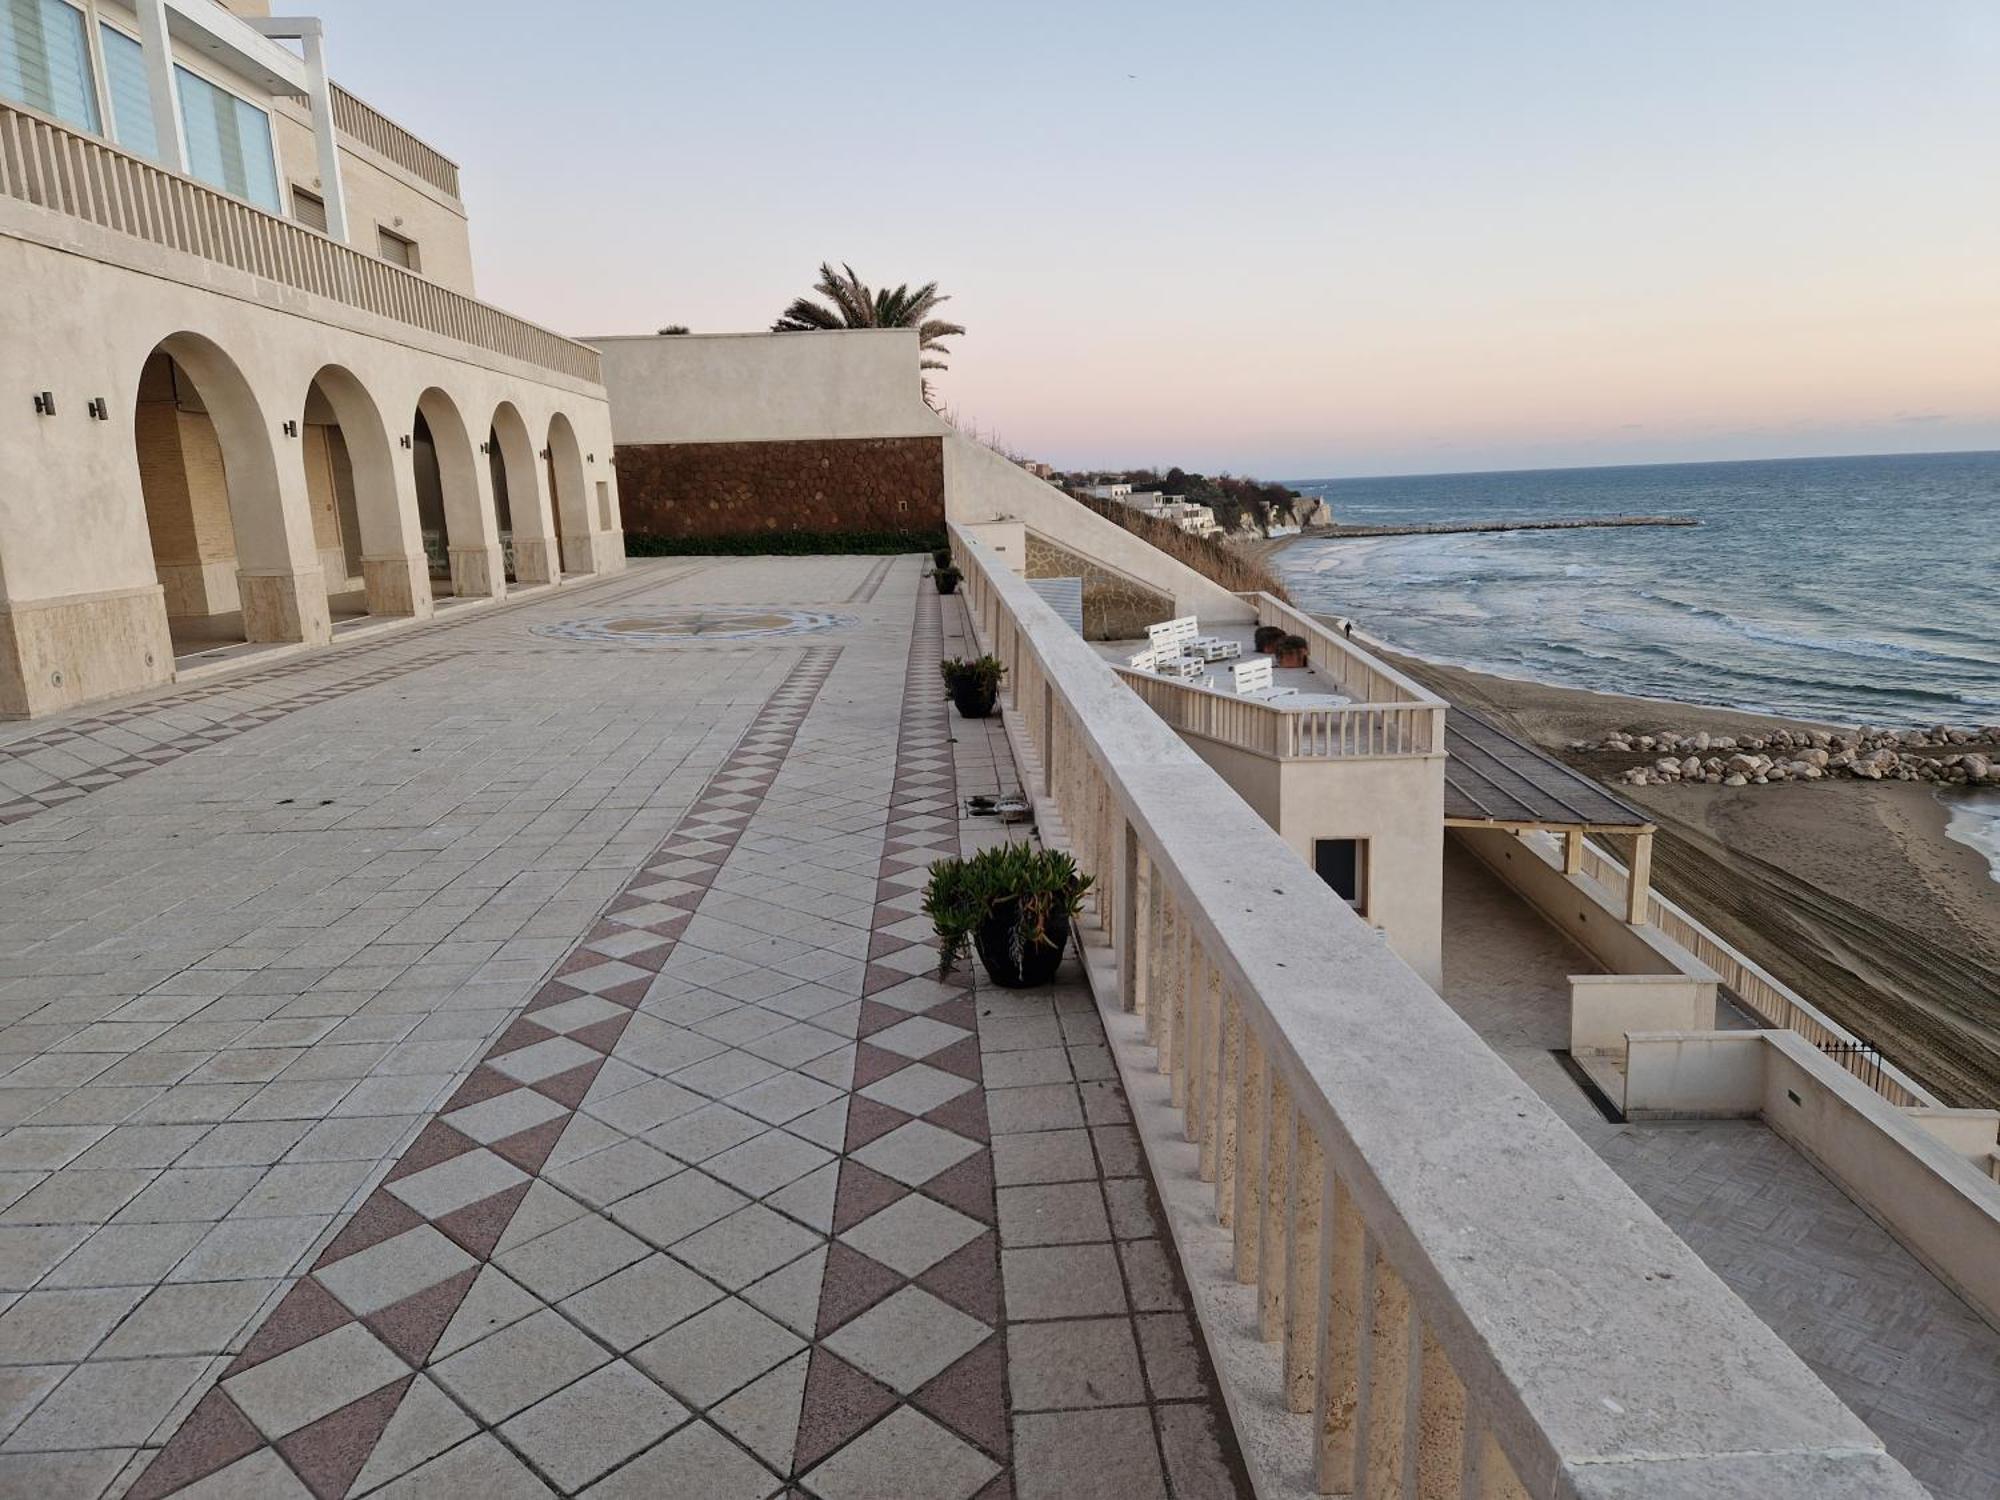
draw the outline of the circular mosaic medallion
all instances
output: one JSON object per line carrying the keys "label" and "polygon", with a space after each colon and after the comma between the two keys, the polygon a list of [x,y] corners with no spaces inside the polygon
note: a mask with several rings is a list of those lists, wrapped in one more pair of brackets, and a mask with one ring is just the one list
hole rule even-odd
{"label": "circular mosaic medallion", "polygon": [[816,633],[857,623],[855,617],[790,607],[753,605],[724,606],[718,605],[651,610],[630,614],[608,614],[531,627],[534,634],[577,641],[644,645],[679,644],[703,641],[742,641]]}

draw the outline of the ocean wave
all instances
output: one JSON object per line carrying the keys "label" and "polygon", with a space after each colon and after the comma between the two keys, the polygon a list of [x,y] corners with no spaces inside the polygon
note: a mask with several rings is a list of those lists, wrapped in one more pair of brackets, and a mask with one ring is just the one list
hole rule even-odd
{"label": "ocean wave", "polygon": [[[1992,668],[1992,658],[1939,651],[1878,640],[1837,639],[1818,635],[1803,634],[1744,619],[1728,611],[1648,590],[1639,592],[1642,599],[1665,604],[1692,618],[1712,620],[1752,641],[1844,656],[1955,667]],[[1958,633],[1929,630],[1922,633],[1946,635],[1955,639],[1966,639]]]}

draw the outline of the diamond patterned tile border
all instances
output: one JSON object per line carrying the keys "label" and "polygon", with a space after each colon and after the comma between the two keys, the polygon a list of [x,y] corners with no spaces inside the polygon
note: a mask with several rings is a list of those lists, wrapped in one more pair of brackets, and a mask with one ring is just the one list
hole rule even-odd
{"label": "diamond patterned tile border", "polygon": [[[531,1000],[324,1251],[312,1271],[277,1304],[215,1387],[184,1419],[128,1493],[137,1500],[156,1500],[193,1486],[268,1447],[317,1496],[343,1496],[398,1413],[414,1379],[458,1314],[531,1188],[671,952],[692,907],[648,901],[637,890],[659,884],[655,870],[698,845],[707,879],[680,877],[697,896],[711,884],[715,865],[737,846],[746,817],[769,793],[726,793],[734,811],[717,811],[716,783],[763,763],[756,747],[788,751],[840,654],[839,646],[809,648],[764,705],[696,802],[593,929]],[[288,712],[458,654],[438,652],[307,693],[228,729],[233,734]],[[458,1367],[478,1364],[477,1342],[453,1350]],[[569,1295],[558,1269],[534,1274],[556,1276],[545,1302]],[[710,1255],[735,1252],[728,1234],[716,1234]],[[219,725],[185,747],[198,749],[221,735]],[[47,747],[37,741],[8,746],[16,755]],[[551,1242],[584,1220],[548,1228]],[[533,1257],[534,1240],[507,1253]],[[630,1236],[594,1215],[608,1233]]]}

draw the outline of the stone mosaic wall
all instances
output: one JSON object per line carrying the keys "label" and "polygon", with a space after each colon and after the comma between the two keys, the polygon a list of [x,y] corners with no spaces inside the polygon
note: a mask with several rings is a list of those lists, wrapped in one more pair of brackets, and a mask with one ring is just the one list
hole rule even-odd
{"label": "stone mosaic wall", "polygon": [[1030,578],[1079,577],[1083,580],[1084,637],[1092,640],[1123,640],[1144,637],[1146,625],[1170,618],[1174,613],[1174,599],[1119,573],[1114,572],[1031,531],[1025,537],[1025,576]]}
{"label": "stone mosaic wall", "polygon": [[626,533],[676,538],[719,538],[794,531],[830,533],[942,530],[944,523],[943,449],[940,437],[623,445],[614,452]]}

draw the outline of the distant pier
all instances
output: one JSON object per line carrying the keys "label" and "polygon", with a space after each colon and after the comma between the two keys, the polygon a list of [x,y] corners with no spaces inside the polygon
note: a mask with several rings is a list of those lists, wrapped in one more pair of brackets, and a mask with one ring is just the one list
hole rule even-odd
{"label": "distant pier", "polygon": [[1350,525],[1340,524],[1306,527],[1301,534],[1304,538],[1329,539],[1384,537],[1412,535],[1628,527],[1692,527],[1701,524],[1698,519],[1686,516],[1657,515],[1417,523],[1393,525]]}

